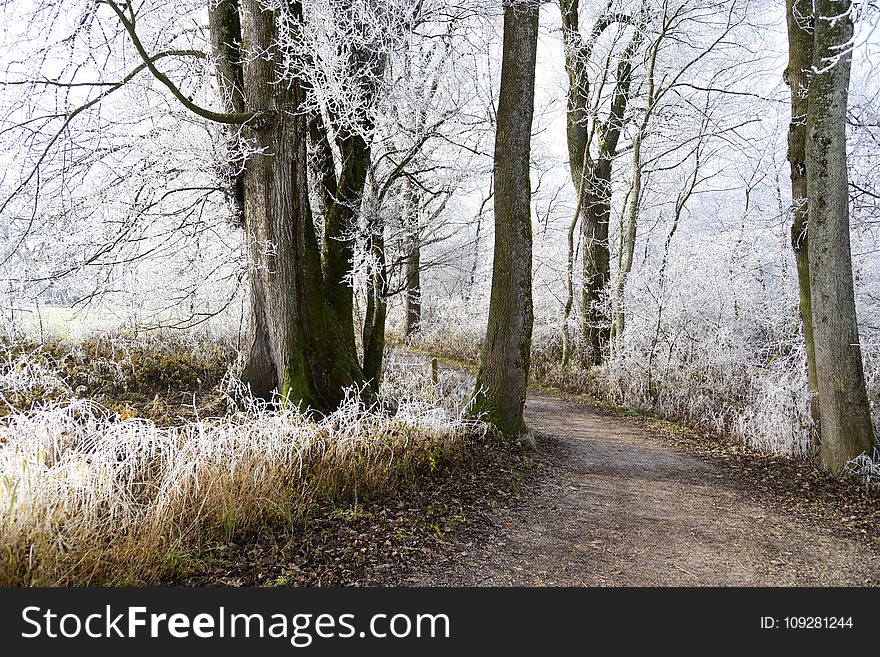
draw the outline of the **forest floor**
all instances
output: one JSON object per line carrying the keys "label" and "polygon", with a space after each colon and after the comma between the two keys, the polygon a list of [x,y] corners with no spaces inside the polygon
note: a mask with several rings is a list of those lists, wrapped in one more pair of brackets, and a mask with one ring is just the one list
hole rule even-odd
{"label": "forest floor", "polygon": [[830,477],[810,462],[753,452],[726,440],[597,403],[532,391],[526,406],[527,421],[538,441],[534,451],[483,443],[468,462],[393,498],[328,510],[293,535],[265,537],[227,548],[214,563],[178,583],[235,585],[570,586],[872,586],[880,583],[880,496],[851,480]]}
{"label": "forest floor", "polygon": [[850,483],[827,477],[808,463],[747,452],[738,446],[645,418],[546,394],[531,393],[526,406],[527,421],[537,437],[537,457],[544,465],[518,503],[495,514],[490,524],[456,533],[441,558],[408,575],[407,584],[462,586],[520,585],[525,586],[701,586],[877,585],[880,581],[880,510],[877,497]]}

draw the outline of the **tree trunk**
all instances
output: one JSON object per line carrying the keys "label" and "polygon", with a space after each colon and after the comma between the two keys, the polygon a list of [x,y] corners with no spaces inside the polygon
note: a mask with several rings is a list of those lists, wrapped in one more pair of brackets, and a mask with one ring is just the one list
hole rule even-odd
{"label": "tree trunk", "polygon": [[588,365],[600,365],[604,359],[604,352],[610,336],[610,319],[606,311],[603,296],[610,280],[609,226],[611,215],[611,159],[605,158],[597,162],[590,173],[582,209],[581,223],[583,243],[583,281],[581,307],[581,328],[584,341],[583,362]]}
{"label": "tree trunk", "polygon": [[420,272],[421,264],[419,210],[419,198],[411,182],[405,181],[405,198],[406,250],[404,265],[404,336],[408,338],[420,330],[421,316],[421,289]]}
{"label": "tree trunk", "polygon": [[[238,0],[222,0],[208,7],[209,24],[218,85],[226,112],[244,113],[248,110],[245,98],[240,48],[242,36]],[[267,312],[267,296],[264,277],[251,274],[249,281],[250,320],[248,342],[248,356],[241,379],[249,384],[252,394],[260,398],[269,399],[278,386],[278,377],[271,345]],[[231,161],[222,163],[220,174],[227,199],[233,213],[234,222],[246,229],[244,172]],[[230,125],[228,129],[230,156],[235,157],[239,151],[238,141],[240,126]],[[260,255],[256,243],[248,239],[248,260],[251,265],[259,261]]]}
{"label": "tree trunk", "polygon": [[632,150],[632,176],[631,187],[624,205],[627,217],[626,231],[623,230],[623,211],[621,217],[620,253],[618,259],[618,270],[615,283],[612,304],[611,345],[612,351],[618,350],[622,340],[626,322],[625,295],[627,280],[632,270],[638,227],[642,189],[642,178],[641,155],[642,135],[640,130],[633,139]]}
{"label": "tree trunk", "polygon": [[871,450],[874,438],[866,390],[855,309],[850,245],[849,206],[846,143],[846,116],[851,60],[850,43],[853,33],[851,2],[847,0],[818,0],[816,4],[814,71],[810,84],[807,126],[806,155],[809,230],[808,251],[813,326],[821,424],[821,462],[826,469],[838,473],[843,471],[847,461]]}
{"label": "tree trunk", "polygon": [[533,318],[531,282],[532,260],[530,145],[534,105],[535,71],[538,34],[538,4],[526,0],[505,2],[501,86],[497,115],[494,182],[495,194],[495,246],[487,332],[477,379],[474,411],[504,434],[517,435],[527,431],[523,416],[528,379]]}
{"label": "tree trunk", "polygon": [[354,350],[353,289],[348,280],[352,265],[354,232],[356,228],[356,219],[360,210],[367,174],[370,164],[370,147],[360,135],[347,135],[337,139],[341,160],[340,176],[335,186],[335,193],[326,205],[325,213],[323,252],[325,293],[331,308],[343,325],[343,339],[350,343],[350,347]]}
{"label": "tree trunk", "polygon": [[[352,267],[357,219],[362,209],[364,191],[371,162],[371,137],[374,127],[374,119],[370,105],[377,95],[379,82],[384,74],[387,57],[374,53],[369,46],[350,52],[347,69],[351,84],[360,88],[367,106],[359,110],[357,116],[343,119],[330,108],[328,118],[333,130],[340,157],[339,176],[336,180],[332,153],[323,120],[318,116],[313,118],[310,130],[315,151],[315,159],[320,168],[318,179],[321,183],[324,208],[324,232],[322,244],[322,259],[325,294],[331,310],[340,323],[346,350],[356,354],[354,326],[354,303],[353,288],[349,279]],[[378,388],[378,377],[381,367],[382,349],[368,354],[365,342],[364,367],[371,370],[371,374],[364,373]],[[354,5],[347,0],[340,5],[340,10],[350,13]],[[355,28],[361,36],[365,36],[369,26],[358,23]],[[368,357],[380,359],[378,364],[366,362]],[[381,322],[384,344],[384,318]],[[364,322],[371,322],[369,312]],[[382,295],[382,307],[386,303]]]}
{"label": "tree trunk", "polygon": [[785,80],[791,90],[791,120],[788,136],[788,158],[790,165],[793,222],[791,230],[791,243],[795,256],[798,276],[801,319],[806,348],[811,415],[814,426],[811,436],[814,446],[819,447],[819,418],[818,385],[816,368],[809,269],[807,189],[806,154],[809,72],[813,62],[813,0],[786,0],[789,44],[789,63],[785,73]]}
{"label": "tree trunk", "polygon": [[[243,93],[243,76],[239,46],[241,42],[241,27],[237,0],[221,0],[215,4],[209,4],[208,10],[210,34],[215,64],[216,76],[225,112],[243,114],[248,111]],[[227,126],[230,160],[221,163],[220,177],[233,217],[233,225],[244,228],[244,198],[243,173],[235,160],[239,156],[238,136],[240,127],[233,124]]]}
{"label": "tree trunk", "polygon": [[408,338],[419,332],[421,327],[421,295],[420,272],[420,248],[417,241],[413,241],[410,245],[405,264],[406,285],[404,298],[405,302],[404,335]]}
{"label": "tree trunk", "polygon": [[375,269],[368,285],[367,294],[368,303],[363,330],[363,369],[365,378],[370,384],[374,392],[378,392],[381,383],[385,341],[385,331],[387,315],[387,297],[388,293],[384,238],[384,223],[377,218],[372,227],[371,247],[375,263]]}
{"label": "tree trunk", "polygon": [[571,361],[572,349],[569,323],[574,301],[574,275],[575,253],[575,234],[581,210],[580,206],[581,192],[578,196],[579,200],[567,232],[567,254],[566,277],[566,300],[563,306],[562,327],[562,344],[561,367],[566,369]]}
{"label": "tree trunk", "polygon": [[[602,297],[610,281],[610,252],[608,240],[612,191],[612,163],[615,156],[629,100],[632,77],[632,59],[644,36],[638,30],[621,55],[616,72],[617,77],[608,118],[600,124],[598,118],[598,107],[590,107],[588,65],[594,45],[601,34],[615,23],[632,23],[634,19],[625,15],[605,13],[596,22],[586,40],[579,33],[579,0],[561,0],[563,34],[566,53],[565,63],[569,81],[567,131],[570,171],[578,197],[583,245],[581,326],[584,345],[582,360],[585,365],[600,365],[603,361],[610,334],[610,320]],[[590,121],[596,124],[597,155],[593,157],[590,151],[593,139]]]}
{"label": "tree trunk", "polygon": [[[303,89],[297,80],[278,84],[282,54],[277,50],[276,11],[266,11],[261,0],[240,0],[244,96],[250,109],[265,112],[270,120],[244,125],[243,132],[261,151],[247,160],[243,181],[247,240],[249,245],[252,315],[251,343],[243,379],[257,395],[277,390],[285,401],[325,411],[333,410],[343,398],[344,388],[363,380],[352,341],[347,340],[344,324],[333,312],[326,299],[318,245],[308,200],[307,185],[306,119],[302,111]],[[299,12],[300,3],[292,3],[291,11]]]}

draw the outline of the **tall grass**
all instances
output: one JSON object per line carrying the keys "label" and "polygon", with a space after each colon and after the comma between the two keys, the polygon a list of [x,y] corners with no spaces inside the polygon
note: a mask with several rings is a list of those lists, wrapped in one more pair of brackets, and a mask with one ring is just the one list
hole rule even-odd
{"label": "tall grass", "polygon": [[[481,424],[463,420],[454,391],[441,397],[417,370],[397,376],[392,368],[389,380],[405,379],[410,387],[397,395],[393,415],[383,403],[370,408],[352,393],[335,413],[318,418],[291,408],[277,409],[239,395],[236,409],[222,417],[197,419],[177,426],[162,427],[149,420],[123,417],[90,400],[71,398],[43,402],[23,411],[12,407],[0,428],[0,585],[146,584],[179,573],[191,555],[211,541],[222,541],[246,533],[298,524],[320,503],[383,494],[454,461],[470,437],[483,431]],[[393,384],[382,390],[386,400],[396,396]],[[25,377],[3,383],[24,386]],[[230,377],[227,391],[239,393]]]}

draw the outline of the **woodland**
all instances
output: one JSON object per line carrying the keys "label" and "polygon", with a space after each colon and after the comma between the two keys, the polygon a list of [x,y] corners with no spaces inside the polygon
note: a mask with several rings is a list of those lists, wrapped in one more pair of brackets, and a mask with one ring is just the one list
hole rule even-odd
{"label": "woodland", "polygon": [[0,585],[74,585],[877,585],[880,563],[880,83],[880,5],[844,0],[0,0]]}

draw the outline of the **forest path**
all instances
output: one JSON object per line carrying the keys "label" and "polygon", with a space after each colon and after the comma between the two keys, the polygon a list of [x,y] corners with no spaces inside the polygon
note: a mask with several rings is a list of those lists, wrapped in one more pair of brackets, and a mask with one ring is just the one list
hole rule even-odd
{"label": "forest path", "polygon": [[813,519],[780,511],[765,497],[750,492],[749,482],[708,459],[694,456],[664,441],[637,418],[627,418],[604,409],[540,393],[531,393],[526,406],[527,422],[538,438],[538,459],[545,464],[518,504],[492,512],[489,529],[477,534],[464,529],[449,536],[453,544],[443,557],[408,577],[410,584],[460,586],[720,585],[755,586],[876,585],[880,579],[880,553],[867,542],[845,537]]}

